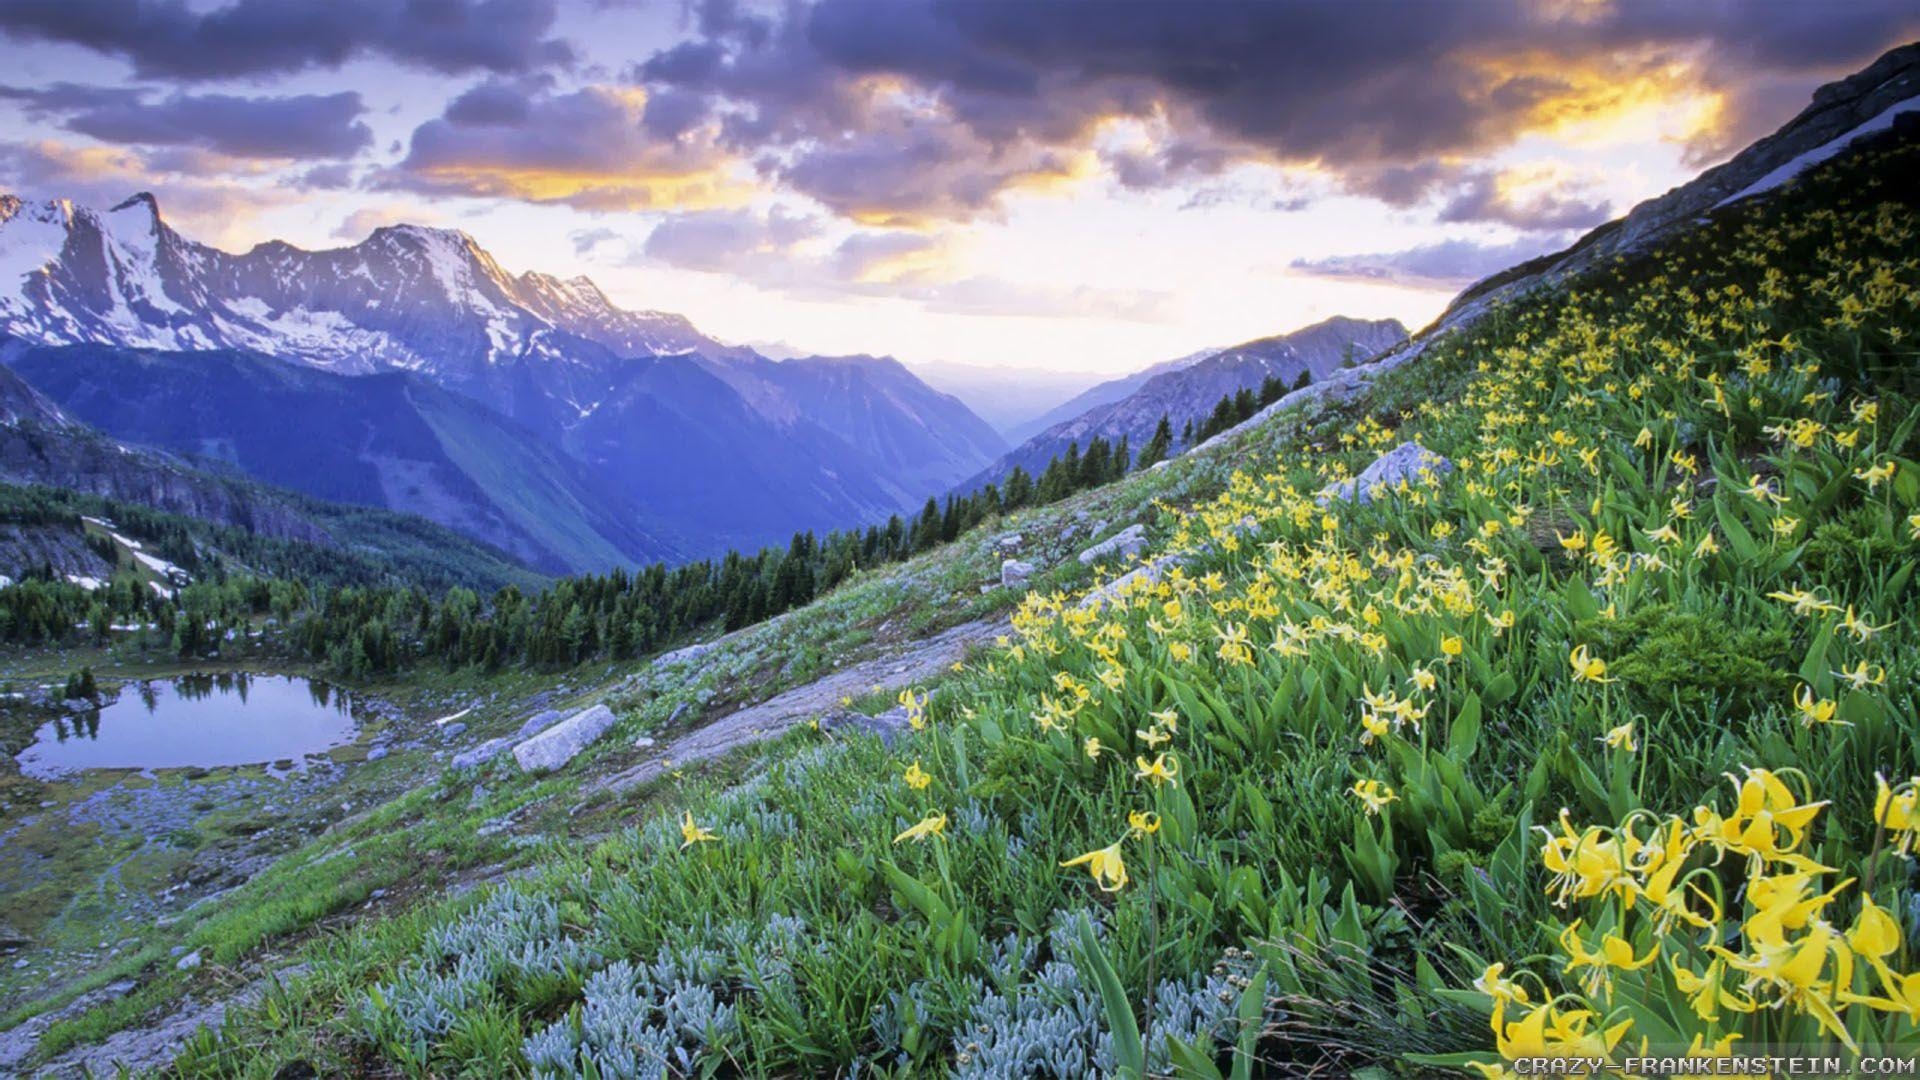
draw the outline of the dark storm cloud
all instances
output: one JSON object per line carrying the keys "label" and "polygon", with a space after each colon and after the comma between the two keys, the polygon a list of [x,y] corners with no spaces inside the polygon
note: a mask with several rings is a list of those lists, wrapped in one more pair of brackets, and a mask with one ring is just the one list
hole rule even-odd
{"label": "dark storm cloud", "polygon": [[[1174,133],[1157,147],[1101,153],[1107,171],[1128,187],[1158,187],[1216,173],[1246,160],[1318,165],[1353,190],[1372,189],[1397,206],[1444,197],[1462,219],[1536,218],[1555,223],[1588,219],[1594,203],[1542,206],[1531,215],[1452,188],[1462,177],[1431,162],[1482,155],[1559,116],[1602,101],[1615,87],[1664,76],[1676,56],[1688,58],[1688,78],[1729,98],[1725,127],[1737,129],[1754,109],[1776,110],[1779,100],[1747,92],[1770,79],[1790,82],[1799,92],[1920,30],[1920,11],[1908,0],[1871,0],[1843,5],[1798,5],[1762,0],[1693,5],[1643,0],[1595,4],[1508,0],[1403,3],[1294,0],[1163,3],[1121,0],[1018,4],[946,0],[830,0],[787,6],[779,19],[746,15],[730,0],[694,4],[696,35],[631,67],[630,80],[697,97],[731,149],[763,161],[770,174],[844,212],[865,218],[966,217],[988,211],[1002,191],[1055,173],[1103,119],[1130,117]],[[680,103],[674,127],[694,124]]]}
{"label": "dark storm cloud", "polygon": [[67,116],[64,127],[109,143],[155,146],[191,146],[235,157],[277,159],[343,158],[352,156],[372,144],[372,131],[358,119],[366,110],[358,92],[345,93],[254,98],[226,95],[175,95],[153,102],[126,101],[87,109]]}
{"label": "dark storm cloud", "polygon": [[371,145],[372,131],[359,119],[367,110],[358,92],[271,97],[176,93],[157,99],[152,89],[56,83],[34,88],[0,86],[0,100],[13,100],[32,119],[56,122],[68,130],[110,143],[141,146],[190,148],[238,158],[269,159],[346,158]]}
{"label": "dark storm cloud", "polygon": [[9,0],[0,7],[0,32],[20,40],[70,43],[128,60],[140,76],[204,79],[288,72],[315,67],[335,67],[358,56],[378,56],[445,73],[473,71],[521,72],[573,61],[572,47],[548,35],[556,16],[556,0],[240,0],[210,8],[193,8],[182,0]]}
{"label": "dark storm cloud", "polygon": [[495,80],[480,84],[455,98],[441,115],[414,129],[403,161],[376,177],[376,187],[433,194],[515,198],[533,202],[563,203],[595,211],[722,203],[728,194],[730,158],[699,137],[659,138],[645,121],[652,96],[636,88],[596,86],[556,93],[544,80]]}
{"label": "dark storm cloud", "polygon": [[1393,252],[1336,255],[1317,259],[1296,259],[1290,267],[1317,277],[1402,285],[1450,292],[1560,247],[1560,243],[1526,239],[1504,244],[1487,245],[1464,239],[1455,239]]}

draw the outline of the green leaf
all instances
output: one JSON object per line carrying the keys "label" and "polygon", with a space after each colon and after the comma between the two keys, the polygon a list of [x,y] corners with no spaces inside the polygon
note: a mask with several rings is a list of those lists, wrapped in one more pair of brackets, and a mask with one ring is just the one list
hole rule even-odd
{"label": "green leaf", "polygon": [[1145,1049],[1131,1003],[1112,964],[1101,946],[1089,917],[1083,913],[1080,918],[1080,938],[1085,960],[1092,973],[1100,995],[1112,1043],[1118,1076],[1132,1080],[1144,1080],[1146,1073]]}
{"label": "green leaf", "polygon": [[1455,717],[1449,730],[1448,753],[1457,761],[1463,763],[1470,761],[1476,751],[1481,725],[1482,706],[1478,695],[1469,692]]}

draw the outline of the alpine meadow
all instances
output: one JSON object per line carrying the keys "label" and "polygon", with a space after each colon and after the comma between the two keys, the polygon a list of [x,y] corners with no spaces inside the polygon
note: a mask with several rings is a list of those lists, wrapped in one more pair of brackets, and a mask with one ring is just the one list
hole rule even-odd
{"label": "alpine meadow", "polygon": [[1920,41],[1906,5],[1366,4],[811,0],[669,4],[22,0],[1,6],[0,237],[0,1075],[58,1077],[1175,1077],[1872,1076],[1920,1067]]}

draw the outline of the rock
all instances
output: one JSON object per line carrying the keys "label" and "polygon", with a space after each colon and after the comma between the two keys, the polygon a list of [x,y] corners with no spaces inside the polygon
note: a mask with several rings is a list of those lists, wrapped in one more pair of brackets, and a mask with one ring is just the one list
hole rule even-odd
{"label": "rock", "polygon": [[0,921],[0,949],[16,949],[31,943],[31,939],[6,922]]}
{"label": "rock", "polygon": [[640,736],[634,741],[634,746],[639,749],[645,749],[653,747],[656,743],[655,739],[648,736]]}
{"label": "rock", "polygon": [[689,702],[682,701],[676,705],[670,714],[667,720],[668,725],[676,724],[685,716],[690,709]]}
{"label": "rock", "polygon": [[561,718],[562,714],[557,710],[547,710],[536,714],[524,722],[514,737],[515,741],[530,738],[551,726]]}
{"label": "rock", "polygon": [[995,550],[1006,552],[1018,551],[1024,545],[1024,538],[1022,534],[1016,532],[1001,535],[992,542]]}
{"label": "rock", "polygon": [[1318,494],[1316,501],[1323,507],[1336,500],[1353,500],[1364,506],[1372,501],[1376,490],[1390,494],[1403,482],[1411,486],[1424,483],[1423,471],[1437,479],[1453,471],[1454,465],[1447,459],[1412,442],[1406,442],[1379,457],[1354,479],[1331,485]]}
{"label": "rock", "polygon": [[869,715],[845,709],[836,709],[821,715],[819,721],[821,730],[830,734],[846,732],[859,732],[877,736],[887,747],[892,747],[895,741],[911,730],[906,709],[897,707],[877,715]]}
{"label": "rock", "polygon": [[561,768],[614,725],[617,719],[611,709],[602,703],[578,713],[514,747],[512,753],[523,771],[534,773]]}
{"label": "rock", "polygon": [[464,734],[467,729],[467,725],[464,722],[456,721],[445,725],[442,730],[442,738],[451,739]]}
{"label": "rock", "polygon": [[705,641],[663,654],[656,659],[655,666],[666,666],[690,662],[703,656],[717,647],[717,643]]}
{"label": "rock", "polygon": [[1135,524],[1081,552],[1077,558],[1082,565],[1091,565],[1099,561],[1131,558],[1146,550],[1146,531],[1143,525]]}
{"label": "rock", "polygon": [[1036,570],[1035,566],[1030,562],[1010,558],[1003,561],[1001,568],[1001,585],[1009,587],[1024,584]]}
{"label": "rock", "polygon": [[185,946],[181,945],[171,946],[168,956],[176,958],[184,954],[187,950]]}
{"label": "rock", "polygon": [[474,768],[489,761],[510,749],[513,745],[513,739],[503,737],[488,740],[454,756],[450,767],[457,769]]}
{"label": "rock", "polygon": [[381,760],[385,758],[389,755],[390,751],[388,747],[384,745],[377,745],[368,750],[365,760],[369,762]]}
{"label": "rock", "polygon": [[1152,585],[1158,582],[1168,567],[1179,564],[1180,560],[1173,556],[1160,556],[1091,591],[1079,601],[1077,607],[1082,609],[1098,604],[1108,603],[1136,589]]}
{"label": "rock", "polygon": [[196,950],[179,958],[176,962],[176,970],[187,971],[196,969],[202,965],[202,957],[200,951]]}

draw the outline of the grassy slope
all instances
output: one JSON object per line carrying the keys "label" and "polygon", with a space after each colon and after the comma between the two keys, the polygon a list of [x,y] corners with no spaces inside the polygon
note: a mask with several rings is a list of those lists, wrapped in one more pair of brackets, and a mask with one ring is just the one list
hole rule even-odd
{"label": "grassy slope", "polygon": [[[582,779],[622,763],[626,738],[609,738],[565,777],[450,776],[340,830],[276,869],[188,931],[239,960],[370,879],[320,850],[434,840],[439,849],[482,847],[471,822],[502,807],[526,806],[517,826],[528,875],[510,888],[431,901],[313,941],[310,970],[259,1006],[194,1042],[179,1068],[189,1075],[266,1075],[308,1060],[322,1072],[512,1075],[592,1060],[605,1076],[635,1049],[754,1073],[813,1073],[860,1060],[882,1070],[1080,1074],[1134,1058],[1108,1034],[1146,1021],[1153,1069],[1231,1067],[1232,1042],[1266,1061],[1418,1070],[1403,1055],[1483,1054],[1536,1006],[1588,1039],[1597,1021],[1540,1002],[1576,991],[1623,1045],[1795,1041],[1895,1046],[1916,1036],[1913,1020],[1841,996],[1889,993],[1875,965],[1909,971],[1911,930],[1884,932],[1874,912],[1909,910],[1914,863],[1875,830],[1876,773],[1896,783],[1920,770],[1911,607],[1920,472],[1913,451],[1916,209],[1891,198],[1880,177],[1912,174],[1914,152],[1807,183],[1754,216],[1738,210],[1648,261],[1529,300],[1435,346],[1346,404],[1287,414],[1235,444],[1088,497],[1098,514],[1160,501],[1155,546],[1188,561],[1130,601],[1087,610],[1043,582],[1018,614],[1019,640],[935,687],[929,730],[893,749],[803,731],[754,758],[619,799],[569,802]],[[885,621],[937,624],[965,616],[965,583],[989,569],[979,534],[895,574],[869,577],[785,622],[743,637],[706,664],[701,683],[642,681],[619,735],[653,729],[701,690],[811,672]],[[1778,943],[1815,961],[1816,978],[1796,986],[1761,978],[1744,992],[1783,1006],[1750,1014],[1722,1009],[1715,1026],[1690,1009],[1670,963],[1733,988],[1728,965]],[[1451,457],[1461,469],[1366,507],[1317,507],[1311,496],[1407,439]],[[1656,823],[1740,810],[1722,776],[1761,767],[1828,806],[1694,837]],[[1557,884],[1531,830],[1565,807],[1580,855],[1656,839],[1666,856],[1590,861]],[[1607,932],[1657,964],[1566,975],[1557,938],[1596,950]],[[1112,893],[1061,862],[1112,844],[1132,880]],[[1661,920],[1645,905],[1661,857],[1685,872],[1693,889]],[[1821,927],[1853,928],[1846,975]],[[1780,922],[1754,898],[1789,896],[1804,914]],[[945,831],[926,843],[895,836],[933,814]],[[1139,766],[1161,753],[1178,782],[1155,785]],[[1392,799],[1377,816],[1351,791],[1359,780]],[[1583,681],[1570,651],[1610,664],[1603,679]],[[1482,967],[1499,960],[1528,999],[1520,1001]],[[715,838],[682,847],[682,813]],[[1158,813],[1158,832],[1130,829],[1129,812]],[[1607,734],[1631,724],[1634,750],[1607,746]],[[113,1017],[68,1025],[66,1038],[112,1026]],[[1794,856],[1837,869],[1797,879]],[[1796,613],[1802,589],[1835,607]],[[1708,940],[1729,943],[1718,969],[1701,949]]]}
{"label": "grassy slope", "polygon": [[598,572],[665,550],[624,552],[600,530],[611,527],[603,510],[584,502],[578,478],[563,467],[558,455],[531,441],[516,443],[499,439],[500,420],[449,393],[413,387],[409,395],[419,413],[437,437],[445,454],[501,511],[504,518],[565,565],[581,572]]}

